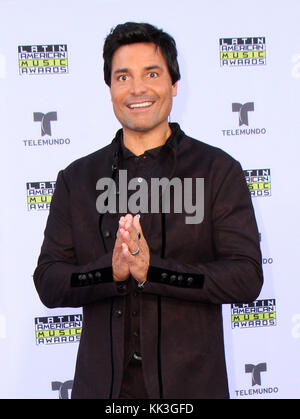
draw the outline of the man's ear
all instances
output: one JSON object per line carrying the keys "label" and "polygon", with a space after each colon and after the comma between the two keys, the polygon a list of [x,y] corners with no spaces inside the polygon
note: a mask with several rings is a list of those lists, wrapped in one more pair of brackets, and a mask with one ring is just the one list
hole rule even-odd
{"label": "man's ear", "polygon": [[172,95],[173,97],[177,96],[177,92],[178,82],[175,82],[172,86]]}

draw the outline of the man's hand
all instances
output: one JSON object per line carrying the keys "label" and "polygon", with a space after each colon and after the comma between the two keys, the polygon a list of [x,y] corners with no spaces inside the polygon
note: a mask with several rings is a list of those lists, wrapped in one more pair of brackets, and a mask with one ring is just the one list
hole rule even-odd
{"label": "man's hand", "polygon": [[[150,262],[150,254],[148,246],[143,234],[139,219],[139,216],[133,217],[130,213],[125,216],[120,218],[118,233],[121,240],[121,258],[122,264],[125,260],[130,273],[140,284],[146,281]],[[118,241],[118,234],[117,236]]]}
{"label": "man's hand", "polygon": [[[124,281],[129,277],[130,273],[129,267],[126,259],[123,255],[123,251],[122,247],[123,239],[122,240],[120,229],[121,231],[121,222],[120,220],[119,226],[116,237],[115,245],[114,247],[112,259],[113,279],[118,282]],[[123,223],[122,221],[122,225],[123,227]],[[120,217],[123,218],[125,217]]]}

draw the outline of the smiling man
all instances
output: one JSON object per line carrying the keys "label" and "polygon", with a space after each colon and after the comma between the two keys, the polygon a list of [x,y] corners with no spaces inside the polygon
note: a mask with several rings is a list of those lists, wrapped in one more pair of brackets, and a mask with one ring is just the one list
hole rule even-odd
{"label": "smiling man", "polygon": [[123,128],[124,141],[124,145],[136,154],[143,154],[146,150],[163,145],[171,134],[171,130],[168,123],[168,117],[171,111],[173,98],[177,93],[177,82],[173,84],[168,69],[166,62],[160,49],[154,43],[136,43],[122,46],[114,54],[112,62],[111,97],[114,111]]}
{"label": "smiling man", "polygon": [[[129,22],[116,26],[106,38],[103,53],[105,82],[109,86],[114,112],[121,125],[111,144],[74,162],[59,172],[45,232],[45,236],[34,278],[36,287],[42,301],[48,307],[83,307],[83,326],[76,367],[72,398],[154,399],[161,398],[229,398],[223,339],[222,304],[249,302],[257,298],[263,282],[258,232],[250,196],[240,164],[223,151],[187,136],[177,123],[167,122],[180,77],[175,40],[170,35],[149,24]],[[185,190],[181,197],[170,193],[170,184],[184,184],[187,179],[204,181],[203,205],[204,217],[192,224],[187,223],[187,206],[177,207],[178,201],[186,200]],[[156,178],[164,181],[160,190],[160,212],[124,211],[124,206],[134,198],[134,190],[123,185],[123,172],[128,180],[147,192],[147,200],[153,198],[153,188],[142,188]],[[119,197],[119,206],[110,211],[97,205],[96,187],[103,178],[111,180],[105,194],[108,202],[112,194]],[[200,206],[192,191],[190,198]],[[169,211],[165,211],[167,196],[169,200]]]}

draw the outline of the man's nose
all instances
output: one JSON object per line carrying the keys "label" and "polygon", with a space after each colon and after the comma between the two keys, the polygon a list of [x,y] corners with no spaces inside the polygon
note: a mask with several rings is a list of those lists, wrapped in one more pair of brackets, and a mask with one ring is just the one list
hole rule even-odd
{"label": "man's nose", "polygon": [[131,94],[138,95],[144,94],[147,90],[147,85],[145,81],[142,77],[135,77],[137,78],[132,78],[131,83]]}

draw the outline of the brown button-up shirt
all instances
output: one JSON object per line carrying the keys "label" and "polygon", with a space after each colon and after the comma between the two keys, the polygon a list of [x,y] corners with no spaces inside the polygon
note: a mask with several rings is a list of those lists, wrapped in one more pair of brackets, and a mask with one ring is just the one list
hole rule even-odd
{"label": "brown button-up shirt", "polygon": [[[117,165],[119,170],[126,171],[127,181],[127,185],[133,178],[137,179],[138,184],[147,183],[148,193],[148,213],[140,213],[140,221],[144,234],[147,231],[146,238],[150,251],[157,254],[160,254],[161,235],[161,227],[159,214],[153,217],[151,213],[150,201],[151,185],[151,178],[156,177],[157,167],[158,162],[157,158],[163,146],[157,147],[146,151],[143,155],[137,156],[124,146],[123,139],[120,139],[120,151]],[[123,385],[121,391],[122,395],[124,389],[130,388],[130,395],[141,394],[141,391],[144,387],[142,380],[142,357],[140,341],[140,301],[142,297],[142,293],[136,280],[130,276],[128,284],[129,292],[126,296],[125,313],[118,312],[119,316],[125,315],[125,336],[124,359],[124,368]],[[117,212],[114,214],[109,214],[105,216],[105,229],[103,233],[106,239],[115,240],[115,235],[118,228],[118,221],[121,215],[126,215],[119,211],[119,206],[117,201]],[[137,190],[127,190],[127,204],[130,198]],[[121,192],[119,175],[117,175],[115,180],[119,185],[118,191]],[[129,207],[127,213],[133,213]],[[129,362],[133,360],[141,359],[137,362]],[[138,377],[132,381],[129,377]],[[172,136],[168,139],[171,140]]]}
{"label": "brown button-up shirt", "polygon": [[[137,282],[132,278],[130,278],[130,293],[126,296],[125,329],[125,349],[124,366],[127,368],[131,359],[134,355],[142,358],[140,346],[140,303],[141,293],[137,285]],[[139,183],[147,182],[149,194],[150,194],[150,183],[155,171],[156,159],[162,147],[157,147],[147,151],[143,154],[139,156],[134,155],[131,151],[124,146],[123,141],[121,141],[120,169],[127,170],[127,178],[128,182],[133,178],[137,178]],[[149,213],[140,214],[140,221],[143,229],[149,231],[151,225],[151,235],[156,236],[161,234],[161,227],[155,223],[151,223],[150,204],[149,206]],[[151,250],[151,236],[146,239]],[[128,201],[130,197],[135,191],[128,191]]]}

